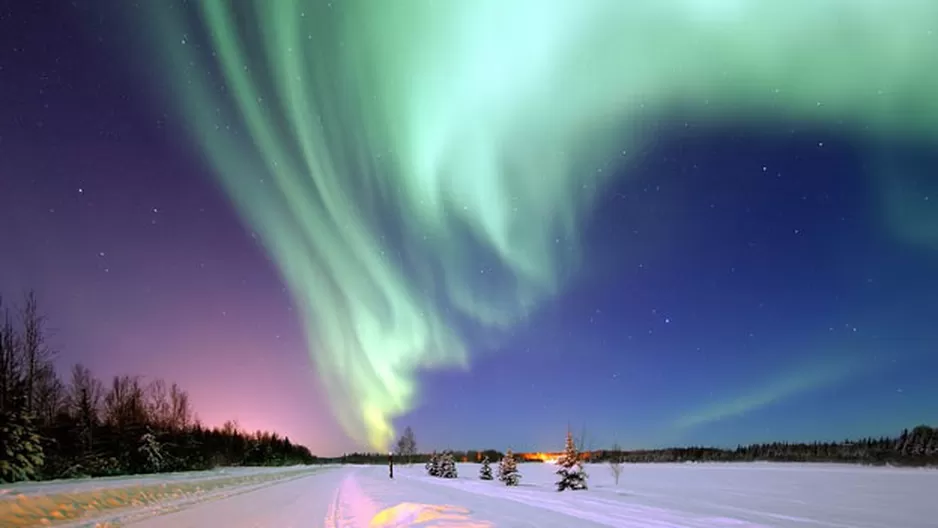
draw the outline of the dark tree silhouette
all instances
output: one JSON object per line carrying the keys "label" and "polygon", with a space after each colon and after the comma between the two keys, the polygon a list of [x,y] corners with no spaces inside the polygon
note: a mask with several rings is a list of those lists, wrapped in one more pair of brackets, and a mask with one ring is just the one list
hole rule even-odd
{"label": "dark tree silhouette", "polygon": [[397,444],[396,449],[397,454],[402,457],[406,457],[407,463],[411,464],[413,456],[417,455],[417,445],[414,433],[411,427],[407,426],[404,431]]}

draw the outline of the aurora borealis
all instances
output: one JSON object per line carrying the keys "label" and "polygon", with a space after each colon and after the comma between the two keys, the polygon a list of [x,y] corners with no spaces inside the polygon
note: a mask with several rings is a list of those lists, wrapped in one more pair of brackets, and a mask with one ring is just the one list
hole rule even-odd
{"label": "aurora borealis", "polygon": [[[938,8],[925,4],[897,14],[883,2],[834,2],[815,8],[733,2],[673,2],[643,8],[618,1],[564,3],[548,8],[536,1],[451,3],[257,1],[237,13],[227,1],[201,2],[201,28],[163,8],[157,49],[169,54],[169,76],[178,80],[178,98],[216,172],[248,221],[260,232],[306,315],[310,350],[340,421],[351,436],[383,450],[392,438],[391,420],[415,406],[417,368],[467,364],[466,349],[440,310],[438,297],[485,326],[505,326],[522,317],[559,287],[572,259],[554,241],[575,239],[593,193],[607,182],[596,169],[616,156],[615,144],[641,148],[641,120],[683,105],[696,115],[769,111],[794,120],[851,120],[877,134],[938,131],[938,106],[933,101],[938,73],[920,64]],[[480,269],[465,262],[463,246],[468,237],[486,249],[503,283],[482,293],[474,283]],[[400,217],[402,253],[394,257],[373,211],[375,207],[392,207]],[[244,122],[245,137],[237,138],[220,130],[230,120]],[[926,103],[912,116],[895,111],[895,101]],[[203,76],[207,54],[217,60],[219,76]],[[258,190],[256,181],[269,173],[271,190]],[[211,37],[202,43],[191,36],[201,30]],[[426,268],[407,272],[413,261]]]}
{"label": "aurora borealis", "polygon": [[[323,389],[332,415],[354,445],[384,450],[393,440],[395,421],[433,411],[434,375],[462,376],[468,393],[486,391],[484,371],[500,361],[538,362],[523,336],[562,327],[577,316],[554,313],[615,265],[652,250],[689,263],[706,260],[676,226],[699,223],[681,206],[692,192],[699,198],[726,185],[677,178],[647,159],[684,122],[720,138],[720,129],[820,130],[851,146],[841,153],[849,169],[824,167],[841,178],[829,188],[863,187],[872,199],[854,202],[901,252],[938,249],[938,183],[927,169],[938,133],[938,3],[913,0],[750,2],[739,0],[677,0],[643,3],[606,0],[546,4],[532,0],[249,1],[204,0],[199,2],[151,2],[107,10],[123,27],[110,45],[128,49],[113,67],[137,90],[144,121],[172,122],[175,150],[189,152],[215,180],[276,267],[297,309],[305,351],[313,368],[308,381]],[[691,396],[655,427],[669,432],[648,442],[687,437],[689,431],[882,370],[907,354],[891,344],[847,341],[779,330],[771,349],[799,349],[766,353],[767,369],[742,373],[705,398]],[[585,343],[627,363],[612,370],[642,368],[638,355],[668,357],[667,347],[688,348],[698,338],[743,356],[749,353],[700,327],[679,341],[637,345],[631,331],[610,328],[599,346],[591,330],[569,330],[572,350]],[[640,205],[632,212],[660,236],[649,242],[629,242],[615,230],[627,220],[607,221],[610,195],[633,193],[634,188],[684,188],[661,200],[675,215],[654,223]],[[881,341],[899,314],[863,314]],[[631,328],[642,318],[623,308],[614,327]],[[629,304],[651,281],[608,303]],[[785,233],[818,231],[809,220]],[[651,307],[656,325],[673,320]],[[782,173],[757,163],[756,175]],[[798,165],[806,182],[814,168]],[[596,237],[616,240],[614,252]],[[778,277],[786,277],[786,266],[776,262]]]}

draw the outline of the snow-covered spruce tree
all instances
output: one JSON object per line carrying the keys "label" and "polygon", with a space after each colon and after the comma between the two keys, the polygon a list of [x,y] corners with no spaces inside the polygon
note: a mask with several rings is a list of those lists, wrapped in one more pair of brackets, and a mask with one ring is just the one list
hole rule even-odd
{"label": "snow-covered spruce tree", "polygon": [[44,463],[45,458],[40,436],[34,420],[31,415],[22,410],[0,412],[0,445],[5,446],[0,452],[0,482],[13,482],[37,479]]}
{"label": "snow-covered spruce tree", "polygon": [[493,476],[489,458],[487,456],[482,460],[482,465],[480,469],[479,476],[481,480],[493,480]]}
{"label": "snow-covered spruce tree", "polygon": [[439,476],[441,468],[440,460],[440,456],[434,451],[430,456],[430,458],[425,466],[425,467],[429,476]]}
{"label": "snow-covered spruce tree", "polygon": [[506,485],[509,486],[517,486],[521,477],[517,467],[517,463],[510,448],[500,462],[498,469],[498,479]]}
{"label": "snow-covered spruce tree", "polygon": [[564,453],[557,461],[558,470],[555,473],[560,476],[560,480],[556,483],[558,491],[571,490],[583,490],[587,489],[587,475],[582,466],[573,438],[572,433],[568,431],[567,434]]}
{"label": "snow-covered spruce tree", "polygon": [[143,456],[147,470],[154,472],[159,472],[163,466],[163,450],[162,446],[154,434],[149,430],[142,435],[139,441],[138,451]]}
{"label": "snow-covered spruce tree", "polygon": [[440,471],[439,476],[443,478],[457,478],[457,470],[454,455],[450,452],[445,452],[440,465]]}

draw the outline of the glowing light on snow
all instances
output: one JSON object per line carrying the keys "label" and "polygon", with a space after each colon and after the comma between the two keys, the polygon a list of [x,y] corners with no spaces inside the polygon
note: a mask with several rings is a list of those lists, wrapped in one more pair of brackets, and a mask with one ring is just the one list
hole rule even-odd
{"label": "glowing light on snow", "polygon": [[456,506],[414,503],[405,502],[379,512],[371,521],[369,525],[372,528],[389,528],[420,525],[425,526],[432,526],[442,528],[489,528],[494,526],[491,522],[471,520],[468,509]]}

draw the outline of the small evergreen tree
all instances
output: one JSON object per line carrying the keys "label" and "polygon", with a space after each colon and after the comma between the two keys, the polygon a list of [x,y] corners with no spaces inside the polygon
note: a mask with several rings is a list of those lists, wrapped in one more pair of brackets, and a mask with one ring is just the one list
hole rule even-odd
{"label": "small evergreen tree", "polygon": [[559,468],[556,473],[561,478],[557,483],[557,491],[563,491],[567,489],[576,490],[583,490],[587,489],[587,484],[586,480],[588,476],[582,466],[573,438],[572,433],[568,431],[566,439],[564,454],[558,459],[557,464]]}
{"label": "small evergreen tree", "polygon": [[146,469],[153,472],[159,472],[163,465],[163,447],[152,432],[148,431],[141,436],[139,443],[138,452],[143,456]]}
{"label": "small evergreen tree", "polygon": [[430,456],[430,458],[426,464],[425,467],[429,476],[440,476],[441,470],[441,463],[440,456],[434,451]]}
{"label": "small evergreen tree", "polygon": [[509,449],[503,458],[501,459],[498,470],[498,479],[506,485],[509,486],[517,486],[521,477],[517,467],[517,463],[511,450]]}
{"label": "small evergreen tree", "polygon": [[458,477],[456,464],[454,456],[452,452],[445,452],[440,465],[440,472],[439,476],[443,478],[456,478]]}
{"label": "small evergreen tree", "polygon": [[493,480],[493,476],[489,458],[487,456],[483,459],[480,471],[479,476],[481,480]]}

